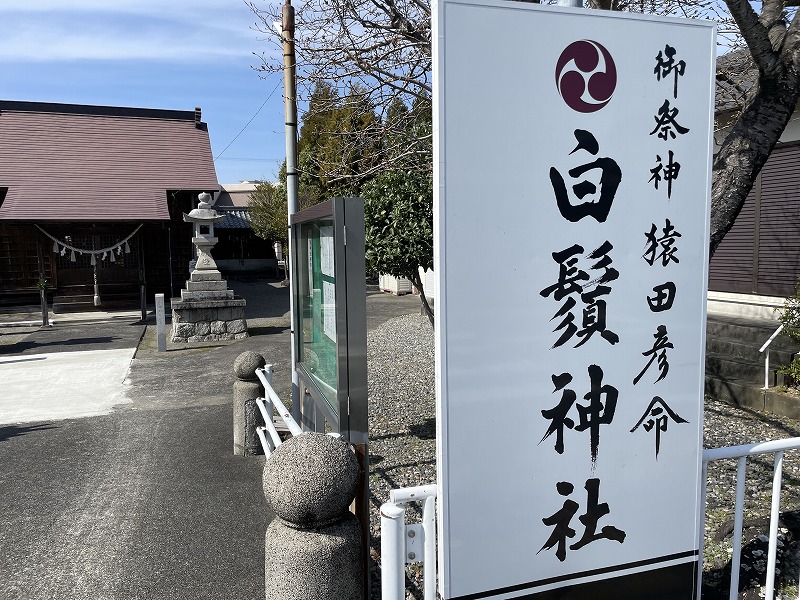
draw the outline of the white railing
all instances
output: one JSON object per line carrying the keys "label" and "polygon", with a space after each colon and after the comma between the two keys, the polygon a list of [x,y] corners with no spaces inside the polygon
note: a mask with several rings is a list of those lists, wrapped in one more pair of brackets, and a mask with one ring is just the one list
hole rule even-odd
{"label": "white railing", "polygon": [[[381,506],[381,550],[382,596],[384,600],[403,600],[405,596],[405,564],[423,562],[424,585],[423,590],[424,600],[434,600],[436,592],[435,516],[436,483],[422,486],[390,490],[390,500]],[[703,451],[702,468],[702,517],[699,529],[699,564],[697,585],[698,593],[697,599],[701,600],[706,493],[708,462],[725,459],[737,459],[736,493],[730,590],[729,595],[730,600],[736,600],[738,592],[744,507],[745,471],[748,456],[774,453],[771,507],[765,600],[774,600],[779,514],[784,451],[800,449],[800,437],[761,443],[711,449]],[[405,504],[415,502],[424,502],[422,524],[406,524],[405,519]]]}
{"label": "white railing", "polygon": [[[765,596],[766,600],[773,600],[776,569],[778,527],[780,510],[780,493],[781,489],[784,451],[800,449],[800,437],[737,446],[705,450],[703,454],[702,485],[702,505],[705,509],[707,473],[708,463],[716,460],[737,458],[737,467],[735,513],[733,537],[733,545],[729,599],[734,600],[738,597],[741,545],[744,505],[745,473],[747,457],[763,454],[774,454],[770,524]],[[700,563],[702,566],[704,521],[700,524]],[[698,590],[701,591],[702,567],[698,571]]]}
{"label": "white railing", "polygon": [[273,369],[272,364],[264,367],[256,370],[256,374],[265,389],[265,398],[260,398],[255,401],[264,419],[265,425],[256,428],[256,432],[261,442],[266,458],[282,443],[282,441],[274,422],[275,411],[277,415],[283,422],[292,436],[300,435],[303,431],[293,418],[272,387]]}
{"label": "white railing", "polygon": [[769,389],[770,355],[769,346],[785,327],[782,323],[758,351],[763,354],[766,350],[765,359],[765,370],[764,385],[763,389]]}
{"label": "white railing", "polygon": [[[390,490],[390,500],[380,507],[382,585],[382,597],[386,600],[403,600],[405,596],[405,565],[412,563],[423,563],[423,588],[424,600],[434,600],[436,596],[436,538],[435,521],[436,499],[436,484]],[[406,512],[405,505],[411,502],[423,502],[422,524],[406,524],[405,519]]]}

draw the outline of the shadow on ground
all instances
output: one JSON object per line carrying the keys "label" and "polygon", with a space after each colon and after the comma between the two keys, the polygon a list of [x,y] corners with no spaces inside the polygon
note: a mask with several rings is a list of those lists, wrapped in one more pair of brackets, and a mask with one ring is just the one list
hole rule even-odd
{"label": "shadow on ground", "polygon": [[12,438],[23,436],[31,432],[42,431],[53,429],[58,429],[55,425],[45,423],[36,425],[4,426],[0,427],[0,442],[8,440]]}
{"label": "shadow on ground", "polygon": [[110,336],[98,337],[74,338],[64,340],[60,339],[47,342],[40,342],[32,340],[25,340],[8,345],[0,346],[0,354],[17,354],[36,349],[41,349],[42,353],[46,352],[46,348],[50,347],[77,346],[104,344],[111,343],[122,339],[122,338]]}
{"label": "shadow on ground", "polygon": [[[743,523],[743,541],[741,549],[741,560],[739,572],[738,595],[739,600],[754,600],[763,598],[762,589],[766,582],[768,551],[769,515],[760,517]],[[785,597],[778,592],[787,588],[796,588],[800,571],[800,561],[798,554],[800,535],[800,511],[786,511],[780,514],[776,564],[778,568],[775,583],[776,597]],[[704,572],[702,596],[704,600],[728,600],[731,582],[732,560]],[[731,540],[734,527],[733,521],[729,520],[713,535],[718,541]]]}

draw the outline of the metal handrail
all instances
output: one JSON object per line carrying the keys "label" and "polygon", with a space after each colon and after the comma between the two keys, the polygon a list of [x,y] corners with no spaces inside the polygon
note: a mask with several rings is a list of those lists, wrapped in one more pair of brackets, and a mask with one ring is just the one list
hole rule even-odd
{"label": "metal handrail", "polygon": [[770,353],[769,346],[774,340],[781,332],[784,328],[785,324],[781,324],[759,350],[760,353],[763,353],[766,349],[765,362],[765,372],[764,387],[761,389],[768,389],[769,385],[769,371]]}
{"label": "metal handrail", "polygon": [[[390,490],[390,500],[382,505],[380,509],[381,530],[382,596],[385,600],[402,600],[405,596],[405,563],[423,563],[423,600],[434,600],[436,596],[436,542],[435,519],[437,488],[436,483],[427,485]],[[423,502],[422,526],[405,524],[405,504],[411,502]],[[423,549],[421,558],[415,551],[409,551],[409,545],[418,546],[421,542]]]}
{"label": "metal handrail", "polygon": [[[256,403],[264,420],[265,425],[256,428],[256,432],[261,442],[264,452],[267,457],[282,443],[281,439],[273,420],[273,414],[277,411],[279,417],[286,426],[292,436],[296,436],[303,433],[302,429],[293,418],[272,386],[273,370],[273,365],[265,365],[265,367],[256,370],[256,375],[264,387],[266,397],[257,399]],[[269,440],[265,433],[269,433]]]}
{"label": "metal handrail", "polygon": [[737,467],[735,511],[729,599],[735,600],[738,596],[744,504],[745,474],[747,457],[773,452],[774,457],[769,538],[765,596],[766,600],[773,600],[777,553],[777,539],[780,509],[780,497],[784,451],[800,449],[800,437],[744,445],[705,450],[703,454],[702,472],[701,505],[703,509],[699,532],[699,557],[700,565],[697,582],[698,600],[701,599],[702,570],[707,474],[708,463],[715,460],[737,458]]}
{"label": "metal handrail", "polygon": [[[434,600],[436,593],[435,520],[436,484],[390,490],[390,500],[380,507],[381,533],[382,597],[386,600],[402,600],[405,596],[405,563],[422,562],[424,566],[424,600]],[[701,502],[701,516],[699,526],[699,567],[697,571],[697,599],[701,600],[707,478],[709,462],[726,459],[737,459],[736,499],[729,599],[734,600],[738,597],[738,590],[743,522],[746,462],[748,457],[774,453],[770,525],[765,599],[774,600],[774,594],[777,552],[777,539],[780,509],[780,497],[784,451],[800,449],[800,437],[704,450],[702,457]],[[408,553],[409,540],[412,533],[416,537],[419,526],[405,524],[405,503],[424,502],[422,525],[424,550],[422,559]]]}

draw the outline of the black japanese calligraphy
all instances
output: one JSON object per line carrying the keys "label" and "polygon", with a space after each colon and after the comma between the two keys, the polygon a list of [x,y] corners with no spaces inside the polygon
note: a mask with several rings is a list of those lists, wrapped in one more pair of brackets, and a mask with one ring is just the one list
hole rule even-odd
{"label": "black japanese calligraphy", "polygon": [[652,335],[655,339],[652,347],[648,350],[642,353],[642,355],[649,358],[648,362],[642,370],[633,380],[633,385],[637,384],[653,363],[657,361],[657,366],[660,373],[654,384],[664,379],[668,373],[669,369],[669,363],[667,359],[667,349],[673,349],[674,345],[669,341],[667,329],[665,325],[658,325],[656,333]]}
{"label": "black japanese calligraphy", "polygon": [[[549,550],[558,545],[555,553],[557,558],[563,562],[566,558],[567,539],[575,537],[576,531],[569,526],[572,519],[579,508],[579,503],[568,499],[563,502],[562,508],[552,515],[548,517],[543,518],[542,521],[545,525],[554,527],[549,538],[536,554],[538,554],[543,550]],[[568,496],[574,491],[574,487],[572,483],[565,481],[556,483],[556,489],[561,496]]]}
{"label": "black japanese calligraphy", "polygon": [[661,397],[655,395],[640,419],[630,431],[632,433],[642,426],[647,433],[655,429],[655,456],[657,461],[660,450],[661,438],[662,432],[667,432],[670,419],[677,424],[689,422],[673,411]]}
{"label": "black japanese calligraphy", "polygon": [[681,166],[677,161],[674,161],[674,154],[672,150],[668,150],[668,160],[665,166],[660,155],[656,155],[657,165],[650,170],[651,176],[648,182],[653,182],[656,190],[658,190],[659,184],[662,180],[666,181],[668,198],[671,198],[673,182],[678,178]]}
{"label": "black japanese calligraphy", "polygon": [[[564,218],[571,222],[576,222],[589,216],[601,223],[605,222],[608,216],[618,188],[622,179],[622,172],[616,161],[608,157],[602,157],[568,170],[569,177],[575,180],[592,171],[599,171],[599,194],[596,184],[587,178],[572,185],[572,193],[577,200],[573,205],[564,178],[554,166],[550,170],[550,178],[556,198],[557,207]],[[580,150],[595,156],[599,153],[599,144],[591,132],[576,128],[574,135],[578,143],[570,155]]]}
{"label": "black japanese calligraphy", "polygon": [[[575,422],[568,415],[577,398],[575,392],[570,389],[566,389],[562,394],[562,398],[558,405],[548,410],[542,410],[541,413],[545,418],[551,421],[550,425],[539,443],[543,441],[554,433],[556,434],[556,439],[554,447],[557,453],[563,454],[564,450],[564,428],[574,429]],[[572,381],[573,377],[568,373],[563,373],[559,375],[553,375],[552,380],[555,387],[554,393],[563,389]]]}
{"label": "black japanese calligraphy", "polygon": [[[612,424],[618,399],[618,390],[610,385],[602,385],[603,371],[598,365],[591,365],[587,368],[590,379],[590,390],[583,397],[587,404],[576,404],[577,394],[571,389],[563,389],[573,381],[572,374],[566,373],[551,376],[555,387],[554,393],[563,390],[560,402],[553,408],[541,411],[542,416],[550,421],[550,425],[539,443],[556,433],[554,449],[561,455],[564,451],[564,430],[569,429],[578,432],[589,431],[590,445],[590,453],[593,469],[597,459],[600,441],[600,426]],[[569,415],[574,404],[578,415],[577,423]]]}
{"label": "black japanese calligraphy", "polygon": [[669,100],[665,100],[662,106],[658,109],[658,113],[654,118],[656,125],[649,135],[658,133],[658,137],[664,140],[672,139],[676,139],[676,133],[682,135],[690,131],[690,129],[682,126],[675,120],[680,111],[676,108],[670,108]]}
{"label": "black japanese calligraphy", "polygon": [[671,72],[674,77],[673,98],[677,100],[678,94],[678,78],[683,76],[686,68],[686,63],[682,60],[675,62],[676,49],[666,44],[664,50],[659,52],[656,57],[656,65],[653,71],[658,81],[669,76]]}
{"label": "black japanese calligraphy", "polygon": [[651,267],[660,259],[662,266],[666,266],[673,262],[678,263],[680,262],[676,254],[678,248],[675,246],[676,238],[682,237],[680,233],[674,228],[669,219],[666,219],[661,236],[657,236],[658,229],[653,223],[650,231],[645,233],[646,241],[646,249],[642,256]]}
{"label": "black japanese calligraphy", "polygon": [[[598,521],[612,512],[607,502],[599,503],[599,495],[600,479],[591,478],[586,480],[584,488],[587,493],[586,511],[578,518],[584,528],[581,538],[569,546],[569,550],[578,550],[595,541],[605,539],[624,543],[626,536],[625,532],[611,525],[606,525],[597,533]],[[549,550],[557,546],[555,553],[560,562],[566,561],[567,539],[575,537],[576,531],[569,525],[580,507],[578,503],[570,499],[565,499],[561,509],[552,515],[541,520],[545,525],[554,527],[551,534],[537,554],[544,550]],[[574,490],[574,485],[566,480],[556,484],[556,489],[561,496],[567,497],[571,495]]]}
{"label": "black japanese calligraphy", "polygon": [[579,423],[574,430],[579,432],[589,430],[590,434],[590,450],[592,465],[596,463],[599,445],[600,425],[610,424],[613,420],[618,397],[618,390],[611,385],[602,385],[603,371],[598,365],[589,365],[588,370],[590,378],[590,390],[583,398],[589,402],[585,405],[577,405],[579,417]]}
{"label": "black japanese calligraphy", "polygon": [[670,281],[664,283],[653,287],[654,296],[647,296],[647,301],[651,311],[654,312],[660,312],[670,310],[674,302],[676,293],[676,287],[674,283]]}
{"label": "black japanese calligraphy", "polygon": [[[607,305],[604,297],[611,293],[611,287],[607,285],[619,277],[619,272],[612,266],[612,260],[609,253],[614,247],[607,241],[584,257],[590,260],[588,270],[600,272],[594,279],[584,270],[579,267],[579,259],[583,257],[584,248],[576,244],[559,252],[553,252],[552,257],[559,265],[558,281],[539,292],[542,297],[548,297],[552,295],[554,300],[563,303],[551,320],[562,319],[553,331],[561,331],[561,335],[551,348],[559,347],[577,335],[579,340],[575,347],[583,346],[595,333],[614,346],[619,340],[619,336],[607,327]],[[577,305],[576,296],[580,299],[583,305],[580,329],[575,322],[575,316],[572,311]]]}

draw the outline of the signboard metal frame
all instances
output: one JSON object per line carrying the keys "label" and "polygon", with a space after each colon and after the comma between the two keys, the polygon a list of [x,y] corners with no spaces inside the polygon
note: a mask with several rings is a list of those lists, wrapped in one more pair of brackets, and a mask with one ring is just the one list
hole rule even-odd
{"label": "signboard metal frame", "polygon": [[[703,371],[713,110],[715,26],[707,22],[484,0],[433,0],[434,116],[434,269],[437,280],[436,378],[437,394],[437,462],[440,593],[448,599],[589,597],[690,598],[696,580],[702,423]],[[619,291],[608,297],[609,330],[602,330],[597,304],[588,309],[596,337],[585,347],[580,336],[572,340],[565,305],[547,289],[583,269],[587,263],[584,293],[603,283]],[[687,508],[673,511],[669,501],[660,501],[667,517],[656,529],[663,538],[647,541],[636,503],[655,479],[630,479],[656,472],[667,499],[675,487]],[[679,104],[690,142],[676,142],[676,156],[684,162],[680,180],[655,180],[673,147],[660,139],[659,120]],[[658,235],[681,228],[681,268],[647,270],[648,250],[643,249],[651,222]],[[623,189],[610,216],[588,202],[573,212],[584,196],[603,189],[604,181],[582,175],[615,162],[620,159]],[[566,71],[606,74],[612,70],[616,58],[616,98],[574,95],[575,78],[562,88]],[[666,323],[676,347],[669,379],[661,362],[647,363],[658,323]],[[676,48],[688,64],[682,105],[677,101],[678,75],[657,82],[652,62],[670,59]],[[679,407],[659,450],[659,429],[644,428],[650,398]],[[474,286],[474,276],[488,265],[469,248],[488,239],[502,259],[489,286]],[[672,320],[653,317],[670,283],[676,306]],[[600,58],[589,65],[565,54],[579,45],[592,46]],[[575,184],[576,201],[559,198],[558,177]],[[475,43],[478,31],[504,33],[490,48]],[[613,419],[612,399],[618,412],[612,435],[604,434],[598,455],[598,432]],[[478,73],[502,81],[502,85],[480,86]],[[488,440],[487,428],[504,433],[501,440]],[[561,409],[573,411],[566,422],[556,422]],[[616,325],[623,343],[613,347]],[[591,114],[609,104],[599,121]],[[574,321],[582,328],[580,303]]]}

